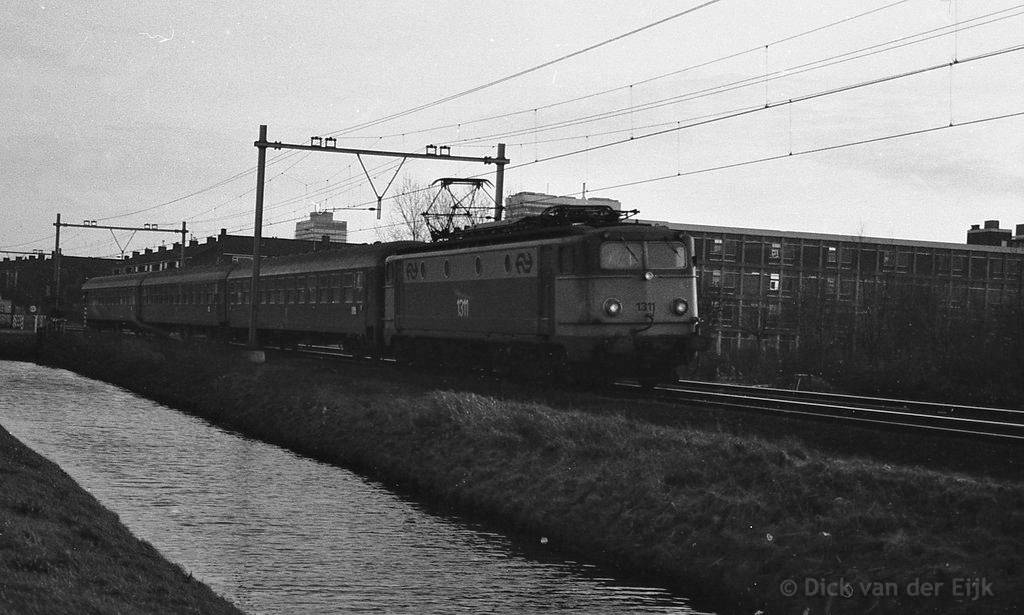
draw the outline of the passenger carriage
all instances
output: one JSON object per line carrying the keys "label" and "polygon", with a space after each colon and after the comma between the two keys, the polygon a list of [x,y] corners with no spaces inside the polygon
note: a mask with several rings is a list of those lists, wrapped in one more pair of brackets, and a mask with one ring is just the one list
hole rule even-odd
{"label": "passenger carriage", "polygon": [[139,316],[141,321],[153,325],[161,325],[168,329],[187,334],[195,332],[210,332],[223,328],[227,321],[224,294],[226,279],[231,269],[231,265],[221,265],[172,270],[149,274],[140,284],[141,306]]}
{"label": "passenger carriage", "polygon": [[[381,337],[380,323],[383,315],[383,289],[381,280],[386,256],[403,247],[419,245],[415,242],[399,242],[387,244],[353,245],[316,253],[267,259],[261,266],[260,287],[258,293],[257,326],[263,339],[288,343],[340,344],[356,352],[379,352]],[[235,331],[247,330],[250,318],[250,301],[251,265],[238,265],[227,277],[228,325]]]}

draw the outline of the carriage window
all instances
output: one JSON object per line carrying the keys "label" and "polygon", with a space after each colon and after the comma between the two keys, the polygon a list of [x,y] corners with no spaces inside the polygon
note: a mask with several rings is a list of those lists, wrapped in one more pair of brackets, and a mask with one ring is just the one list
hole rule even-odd
{"label": "carriage window", "polygon": [[639,242],[632,242],[620,241],[602,243],[600,250],[600,266],[605,269],[624,270],[642,269],[642,263],[643,245]]}
{"label": "carriage window", "polygon": [[681,243],[669,241],[653,241],[646,243],[647,251],[647,260],[649,269],[683,269],[689,266],[686,247]]}

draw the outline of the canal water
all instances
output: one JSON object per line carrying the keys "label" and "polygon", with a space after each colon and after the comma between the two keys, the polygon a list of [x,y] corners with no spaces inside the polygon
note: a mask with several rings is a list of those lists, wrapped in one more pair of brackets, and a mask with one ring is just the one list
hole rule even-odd
{"label": "canal water", "polygon": [[437,515],[352,472],[304,458],[277,447],[230,433],[121,389],[68,372],[25,363],[0,361],[0,423],[21,441],[53,461],[115,513],[138,536],[249,613],[474,613],[571,612],[594,613],[693,613],[686,599],[660,588],[640,586],[608,575],[597,567],[562,557],[543,545],[509,537],[461,519]]}

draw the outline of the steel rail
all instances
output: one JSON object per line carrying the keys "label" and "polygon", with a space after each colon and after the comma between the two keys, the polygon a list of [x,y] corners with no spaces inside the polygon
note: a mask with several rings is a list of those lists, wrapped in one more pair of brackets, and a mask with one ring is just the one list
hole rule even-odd
{"label": "steel rail", "polygon": [[[984,437],[1014,441],[1024,441],[1024,413],[1015,410],[900,400],[833,394],[824,394],[834,399],[794,399],[795,391],[736,385],[684,382],[660,386],[641,395],[669,401],[698,402],[720,407],[890,427],[897,427],[973,437]],[[926,408],[945,408],[955,412],[959,410],[992,410],[992,415],[985,417],[970,417],[916,410],[911,407],[919,403]],[[639,384],[624,381],[619,386],[640,390]],[[822,395],[808,392],[807,396]],[[882,406],[883,401],[893,403]]]}
{"label": "steel rail", "polygon": [[814,399],[865,404],[876,404],[884,409],[895,406],[918,409],[922,411],[933,410],[937,412],[967,412],[997,414],[1024,419],[1024,410],[959,404],[951,403],[856,395],[817,391],[725,383],[714,383],[702,381],[681,380],[674,384],[690,387],[702,387],[712,390],[721,390],[765,392],[780,396],[788,396],[798,399]]}

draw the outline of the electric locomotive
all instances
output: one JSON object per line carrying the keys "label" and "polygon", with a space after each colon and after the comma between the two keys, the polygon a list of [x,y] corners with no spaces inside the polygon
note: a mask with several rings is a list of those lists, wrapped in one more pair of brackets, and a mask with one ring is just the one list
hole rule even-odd
{"label": "electric locomotive", "polygon": [[403,361],[489,366],[500,373],[523,371],[528,376],[565,372],[587,380],[607,381],[622,376],[638,377],[645,384],[676,379],[676,372],[706,346],[706,339],[699,334],[692,238],[664,227],[625,221],[618,212],[604,206],[581,207],[554,206],[539,216],[505,224],[482,225],[416,251],[389,256],[386,260],[384,340]]}

